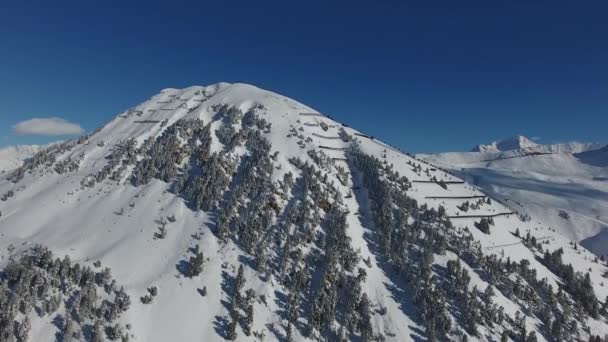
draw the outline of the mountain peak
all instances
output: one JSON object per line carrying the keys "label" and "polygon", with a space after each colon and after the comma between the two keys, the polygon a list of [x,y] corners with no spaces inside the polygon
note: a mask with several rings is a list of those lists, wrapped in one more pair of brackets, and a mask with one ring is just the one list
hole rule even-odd
{"label": "mountain peak", "polygon": [[482,144],[476,146],[470,151],[475,152],[502,152],[506,151],[515,150],[526,149],[534,147],[538,145],[530,139],[522,135],[516,135],[516,136],[509,138],[496,141],[486,145]]}
{"label": "mountain peak", "polygon": [[[0,309],[9,324],[8,334],[0,325],[0,336],[29,334],[36,340],[73,337],[69,332],[105,331],[112,338],[126,332],[140,341],[247,340],[249,335],[266,336],[271,340],[375,340],[398,341],[417,339],[459,340],[490,336],[495,340],[523,329],[522,313],[528,320],[527,330],[551,340],[563,339],[561,333],[550,337],[551,323],[536,326],[537,311],[546,308],[550,323],[563,318],[561,302],[546,294],[533,299],[509,293],[552,293],[561,286],[569,307],[579,308],[567,317],[568,326],[584,327],[593,322],[595,331],[608,332],[604,319],[597,321],[599,300],[608,297],[608,289],[600,285],[607,267],[582,247],[577,250],[547,225],[520,215],[501,201],[496,201],[450,172],[427,163],[284,96],[248,84],[221,84],[164,90],[121,114],[91,134],[45,148],[12,171],[0,175],[0,272],[10,275],[0,279],[0,295],[7,293],[28,305],[26,313]],[[534,144],[522,136],[496,143],[496,148],[522,147]],[[516,229],[542,239],[542,252],[553,253],[539,260],[540,247],[521,238]],[[46,281],[42,295],[31,296],[32,278]],[[73,328],[58,327],[47,317],[63,317]],[[69,255],[57,263],[52,255]],[[521,278],[522,291],[512,290]],[[565,266],[575,272],[563,277]],[[52,296],[60,304],[46,305]],[[79,320],[66,320],[77,312]]]}

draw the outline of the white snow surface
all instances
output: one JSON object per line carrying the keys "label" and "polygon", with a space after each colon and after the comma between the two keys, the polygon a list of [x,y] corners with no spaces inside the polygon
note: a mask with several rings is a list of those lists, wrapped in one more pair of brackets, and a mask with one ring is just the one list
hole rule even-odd
{"label": "white snow surface", "polygon": [[[126,178],[118,184],[106,181],[91,188],[81,189],[80,182],[83,177],[100,169],[106,162],[105,157],[119,141],[133,137],[140,143],[149,137],[159,136],[164,128],[158,123],[135,123],[136,120],[168,120],[168,125],[183,117],[199,118],[211,123],[214,104],[230,104],[246,110],[260,103],[266,108],[264,118],[272,123],[272,131],[265,135],[279,155],[275,163],[277,180],[283,173],[296,170],[287,160],[293,156],[312,161],[305,151],[318,146],[347,147],[343,140],[329,140],[312,134],[335,136],[342,125],[324,116],[302,116],[301,113],[318,113],[313,109],[283,96],[250,85],[221,83],[209,86],[195,86],[183,89],[165,89],[148,100],[117,116],[88,139],[60,157],[85,155],[78,170],[61,176],[50,170],[34,172],[15,185],[0,174],[0,194],[13,189],[15,196],[0,204],[0,262],[5,263],[9,244],[21,251],[37,243],[47,245],[58,257],[67,254],[74,260],[90,265],[97,260],[111,268],[113,275],[132,297],[131,309],[120,319],[132,326],[133,341],[215,341],[222,340],[215,330],[216,317],[229,315],[221,300],[229,300],[222,288],[222,272],[234,274],[245,252],[232,243],[221,245],[208,227],[214,218],[203,211],[191,211],[181,198],[167,192],[168,184],[157,179],[142,187],[133,187]],[[605,200],[608,189],[608,171],[604,168],[586,164],[573,155],[565,154],[490,162],[472,161],[486,155],[445,154],[426,157],[454,169],[466,168],[464,174],[490,194],[513,199],[502,204],[496,201],[479,209],[477,213],[494,213],[529,210],[534,219],[524,223],[515,215],[497,217],[489,235],[472,228],[475,219],[464,218],[453,220],[456,227],[469,227],[485,252],[508,256],[514,261],[528,259],[540,278],[546,277],[557,288],[558,278],[538,261],[539,255],[526,247],[512,234],[516,229],[546,238],[544,248],[551,250],[562,247],[565,251],[564,260],[572,264],[577,272],[591,270],[591,277],[598,299],[606,298],[608,290],[603,284],[606,264],[592,262],[594,255],[582,247],[575,251],[569,244],[571,238],[581,239],[601,232],[606,227],[608,208]],[[366,210],[354,197],[344,200],[350,211],[348,216],[349,232],[355,249],[360,249],[362,260],[371,258],[371,269],[361,263],[368,275],[363,288],[373,304],[385,306],[388,314],[373,316],[374,331],[385,332],[389,342],[418,339],[423,328],[415,320],[411,302],[396,297],[390,289],[397,285],[379,265],[363,235],[374,228],[365,215],[356,215]],[[255,303],[254,331],[265,331],[268,341],[278,340],[269,327],[284,333],[284,322],[277,313],[278,294],[284,290],[276,279],[261,281],[253,269],[246,267],[246,287],[266,296],[268,305]],[[433,207],[444,206],[449,214],[456,214],[462,201],[427,198],[433,196],[456,196],[483,195],[483,191],[471,183],[451,184],[445,189],[433,183],[414,183],[410,196]],[[386,159],[402,175],[412,180],[429,180],[425,173],[417,174],[406,162],[421,162],[375,139],[355,135],[364,152]],[[208,260],[202,273],[193,279],[184,278],[176,270],[176,264],[185,258],[194,233],[201,233],[200,247]],[[50,316],[32,316],[33,328],[31,335],[34,341],[54,340],[56,329]],[[169,227],[167,237],[160,241],[152,239],[157,227],[154,221],[161,216],[175,214],[179,219]],[[297,139],[286,138],[291,125],[303,128],[302,134],[313,139],[305,148],[298,147]],[[138,300],[152,284],[157,286],[159,293],[153,304],[144,305]],[[499,302],[508,314],[524,309],[498,293]],[[454,176],[424,164],[431,176],[446,180],[459,180]],[[596,334],[608,334],[608,326],[603,322],[589,322]],[[571,220],[566,224],[552,211],[562,208],[571,213]],[[471,270],[474,284],[483,289],[488,285]],[[435,263],[444,263],[456,256],[449,254],[435,258]],[[528,330],[539,329],[535,318],[527,319]],[[481,329],[480,336],[499,336],[499,332]],[[327,150],[331,157],[345,157],[342,150]],[[202,298],[196,290],[206,286],[209,294]],[[255,341],[240,331],[238,341]],[[330,129],[323,131],[316,123],[327,123]],[[212,149],[219,150],[223,147],[214,139]],[[350,186],[359,182],[354,171]],[[304,341],[304,337],[296,332],[295,340]],[[547,202],[552,204],[551,211],[546,211]],[[358,131],[345,127],[352,135]],[[124,215],[114,214],[124,208]],[[522,207],[515,202],[525,200]]]}
{"label": "white snow surface", "polygon": [[598,254],[608,254],[608,245],[605,240],[608,233],[608,145],[601,148],[602,144],[568,143],[553,145],[542,145],[503,152],[454,152],[431,154],[420,154],[419,157],[432,163],[453,171],[490,194],[506,202],[517,211],[528,214],[533,220],[543,222],[566,238],[580,242]]}

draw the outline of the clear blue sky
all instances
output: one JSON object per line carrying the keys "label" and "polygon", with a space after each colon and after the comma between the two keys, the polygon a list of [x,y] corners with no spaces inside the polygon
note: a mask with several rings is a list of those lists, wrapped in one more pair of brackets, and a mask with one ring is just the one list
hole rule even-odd
{"label": "clear blue sky", "polygon": [[163,88],[210,84],[220,81],[250,83],[292,97],[355,127],[412,152],[466,150],[476,144],[518,134],[539,137],[544,142],[577,140],[608,142],[608,1],[585,1],[422,1],[382,0],[336,2],[326,1],[253,1],[142,2],[138,5],[125,5],[128,1],[7,1],[0,9],[0,145],[38,143],[61,138],[16,135],[12,128],[17,122],[36,117],[59,117],[82,125],[89,132],[125,109],[139,103]]}

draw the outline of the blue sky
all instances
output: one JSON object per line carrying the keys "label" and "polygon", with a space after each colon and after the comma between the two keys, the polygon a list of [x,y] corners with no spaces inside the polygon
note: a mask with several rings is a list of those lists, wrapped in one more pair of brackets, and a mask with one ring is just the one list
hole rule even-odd
{"label": "blue sky", "polygon": [[50,142],[64,137],[16,134],[13,126],[26,119],[55,117],[79,124],[89,132],[114,116],[165,88],[226,82],[247,82],[291,97],[353,126],[412,152],[466,150],[477,144],[517,134],[539,137],[544,142],[577,140],[607,142],[608,118],[608,27],[606,23],[607,1],[403,1],[399,0],[353,1],[284,1],[148,2],[136,4],[114,1],[94,2],[82,1],[19,1],[3,4],[0,13],[0,145]]}

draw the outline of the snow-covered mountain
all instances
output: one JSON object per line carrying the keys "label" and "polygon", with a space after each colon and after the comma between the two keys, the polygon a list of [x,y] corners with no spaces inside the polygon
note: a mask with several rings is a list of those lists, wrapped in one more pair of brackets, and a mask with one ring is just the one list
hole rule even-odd
{"label": "snow-covered mountain", "polygon": [[608,146],[594,143],[565,143],[559,144],[530,146],[520,149],[489,152],[456,152],[421,155],[419,157],[452,170],[489,193],[508,202],[515,209],[549,225],[565,237],[580,242],[598,254],[608,254],[608,246],[602,237],[608,234]]}
{"label": "snow-covered mountain", "polygon": [[32,156],[45,146],[35,145],[18,145],[16,146],[11,146],[0,148],[0,172],[12,170],[21,166],[24,160]]}
{"label": "snow-covered mountain", "polygon": [[471,151],[474,152],[501,152],[513,150],[527,149],[535,147],[539,145],[527,138],[520,135],[518,135],[511,138],[506,139],[493,142],[490,144],[481,144],[474,147]]}
{"label": "snow-covered mountain", "polygon": [[606,263],[559,234],[546,224],[517,215],[510,204],[493,200],[473,185],[286,97],[248,85],[224,83],[167,90],[124,112],[89,136],[49,147],[26,161],[22,167],[0,177],[0,267],[0,339],[43,341],[51,340],[218,341],[226,339],[245,341],[298,341],[510,340],[516,341],[585,339],[608,333],[605,278]]}
{"label": "snow-covered mountain", "polygon": [[539,144],[524,136],[520,135],[515,135],[517,136],[493,142],[489,144],[481,144],[474,147],[470,152],[476,152],[487,153],[486,157],[493,156],[496,158],[522,155],[527,154],[572,153],[580,153],[601,148],[604,144],[594,143],[570,142],[566,143],[546,144]]}

